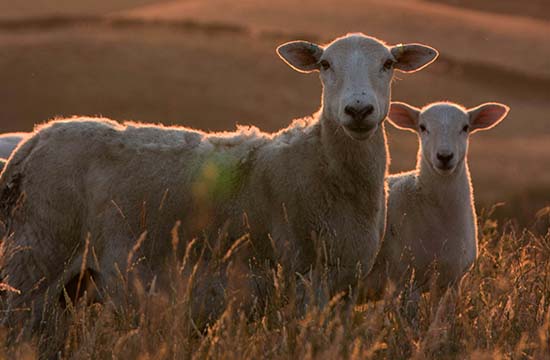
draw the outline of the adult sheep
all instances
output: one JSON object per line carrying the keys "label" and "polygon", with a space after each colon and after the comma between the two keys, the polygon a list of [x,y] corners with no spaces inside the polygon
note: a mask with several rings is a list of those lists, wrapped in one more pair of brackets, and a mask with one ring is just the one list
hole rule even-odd
{"label": "adult sheep", "polygon": [[13,151],[17,146],[25,137],[29,135],[29,133],[6,133],[4,134],[0,134],[0,158],[8,159]]}
{"label": "adult sheep", "polygon": [[[281,260],[284,266],[303,274],[316,265],[315,238],[326,245],[329,290],[333,294],[355,284],[358,266],[366,274],[372,266],[385,228],[387,153],[383,122],[389,109],[390,89],[394,69],[411,73],[432,62],[438,54],[434,49],[420,44],[389,46],[374,38],[357,33],[337,39],[325,47],[301,40],[283,44],[277,49],[279,56],[297,71],[305,73],[319,71],[323,86],[322,109],[312,117],[295,121],[289,127],[274,134],[263,133],[255,128],[240,128],[236,132],[211,134],[185,128],[129,123],[121,124],[105,119],[71,119],[42,125],[13,155],[0,180],[1,215],[8,228],[2,264],[2,280],[21,292],[9,294],[8,303],[12,309],[34,304],[33,314],[41,315],[44,301],[57,299],[65,286],[80,273],[84,253],[88,253],[87,266],[100,288],[110,293],[126,268],[128,255],[145,229],[148,233],[140,248],[138,272],[145,283],[159,276],[172,250],[171,229],[181,219],[182,238],[216,239],[222,230],[230,240],[250,232],[254,259],[274,260],[274,252],[289,255]],[[208,302],[212,295],[198,296],[198,302]],[[92,251],[85,251],[86,238]]]}
{"label": "adult sheep", "polygon": [[477,256],[477,229],[473,193],[467,159],[469,134],[491,128],[503,120],[509,109],[506,105],[495,103],[488,103],[469,109],[456,104],[445,102],[433,103],[421,109],[395,101],[391,106],[388,119],[399,128],[417,132],[420,144],[416,170],[390,176],[388,180],[389,187],[387,231],[375,264],[365,284],[372,298],[380,298],[389,280],[400,290],[409,282],[414,271],[411,300],[418,299],[419,294],[430,289],[442,290],[458,282],[472,265]]}

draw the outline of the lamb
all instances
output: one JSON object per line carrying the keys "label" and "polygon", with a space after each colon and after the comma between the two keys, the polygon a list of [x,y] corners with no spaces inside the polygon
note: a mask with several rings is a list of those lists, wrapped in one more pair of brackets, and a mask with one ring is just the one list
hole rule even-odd
{"label": "lamb", "polygon": [[4,134],[0,134],[0,158],[8,159],[13,151],[17,146],[29,133],[6,133]]}
{"label": "lamb", "polygon": [[388,119],[398,128],[417,132],[420,142],[416,170],[389,176],[388,181],[389,189],[387,231],[375,264],[365,283],[370,299],[380,298],[389,280],[400,290],[413,278],[412,300],[421,293],[431,289],[439,291],[457,283],[469,269],[477,257],[477,229],[473,193],[467,159],[469,134],[492,128],[505,118],[509,110],[507,106],[497,103],[486,103],[470,109],[448,102],[433,103],[421,109],[399,102],[392,102]]}
{"label": "lamb", "polygon": [[[0,219],[7,223],[8,235],[3,243],[2,280],[19,291],[10,293],[6,298],[11,309],[32,305],[34,314],[40,315],[46,302],[52,307],[66,285],[77,277],[84,262],[96,284],[117,303],[119,297],[116,284],[127,267],[128,256],[140,237],[139,262],[131,265],[145,285],[160,279],[168,256],[173,252],[170,233],[180,220],[180,237],[186,241],[195,238],[204,243],[225,234],[231,242],[247,232],[252,244],[249,265],[281,262],[284,267],[305,275],[316,265],[316,240],[326,245],[327,280],[331,295],[356,285],[356,272],[359,267],[365,275],[372,266],[385,230],[386,202],[387,147],[383,122],[389,109],[390,87],[394,71],[413,72],[431,63],[438,55],[436,50],[421,44],[389,46],[374,38],[353,33],[323,46],[304,41],[292,41],[277,48],[278,55],[294,69],[304,73],[319,72],[323,88],[321,110],[310,118],[295,120],[289,127],[273,134],[264,133],[253,127],[240,127],[236,132],[210,133],[179,127],[130,123],[120,124],[107,119],[76,118],[51,122],[40,127],[12,156],[0,178]],[[214,294],[197,296],[197,302],[208,303]],[[277,260],[276,253],[287,255]]]}

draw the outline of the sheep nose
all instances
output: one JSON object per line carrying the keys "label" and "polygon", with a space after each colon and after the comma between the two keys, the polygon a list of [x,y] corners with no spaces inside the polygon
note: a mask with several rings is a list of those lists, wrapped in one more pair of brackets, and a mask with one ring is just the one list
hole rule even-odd
{"label": "sheep nose", "polygon": [[357,106],[347,105],[344,109],[345,113],[350,116],[355,120],[353,121],[360,121],[362,120],[369,115],[374,111],[374,109],[373,105],[368,104],[370,105],[362,106]]}
{"label": "sheep nose", "polygon": [[454,156],[454,154],[445,152],[446,153],[439,153],[438,151],[437,155],[437,159],[442,162],[440,163],[447,164],[451,161]]}

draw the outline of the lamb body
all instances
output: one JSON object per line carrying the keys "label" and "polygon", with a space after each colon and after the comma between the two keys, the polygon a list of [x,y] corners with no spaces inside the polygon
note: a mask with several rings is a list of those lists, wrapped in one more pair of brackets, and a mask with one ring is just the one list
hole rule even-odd
{"label": "lamb body", "polygon": [[417,132],[420,144],[416,170],[389,176],[387,181],[389,186],[387,231],[379,254],[365,285],[373,298],[380,298],[389,279],[401,290],[414,271],[414,291],[421,292],[429,290],[432,278],[436,280],[436,288],[443,289],[459,281],[472,265],[477,256],[477,229],[473,193],[467,159],[468,137],[471,132],[492,127],[502,120],[508,111],[506,106],[494,103],[485,104],[469,110],[452,103],[433,103],[421,110],[402,103],[392,103],[389,118],[397,127]]}
{"label": "lamb body", "polygon": [[182,220],[183,238],[187,240],[203,235],[205,240],[216,238],[222,230],[232,239],[250,232],[255,258],[273,260],[275,252],[287,255],[282,264],[303,274],[312,269],[316,252],[312,232],[327,245],[330,292],[338,292],[355,284],[358,266],[366,273],[372,267],[385,227],[386,201],[384,181],[387,169],[386,143],[383,122],[388,111],[393,66],[404,71],[414,71],[433,61],[438,52],[422,45],[402,45],[392,48],[375,39],[360,34],[340,38],[325,48],[303,41],[287,43],[279,48],[279,54],[294,68],[303,72],[320,71],[323,84],[323,105],[321,111],[310,119],[297,120],[286,129],[274,134],[263,133],[254,128],[241,128],[235,133],[209,134],[191,129],[127,123],[122,125],[106,119],[73,119],[53,122],[40,127],[13,155],[0,179],[0,199],[2,218],[8,225],[8,235],[3,245],[2,274],[4,281],[22,292],[8,297],[11,308],[34,303],[37,315],[41,313],[44,295],[55,298],[66,283],[80,272],[85,241],[88,237],[98,262],[91,258],[86,261],[100,288],[109,290],[118,279],[118,270],[126,268],[128,255],[143,230],[148,232],[139,254],[146,260],[140,265],[142,278],[150,280],[161,271],[171,250],[170,233],[176,221]]}

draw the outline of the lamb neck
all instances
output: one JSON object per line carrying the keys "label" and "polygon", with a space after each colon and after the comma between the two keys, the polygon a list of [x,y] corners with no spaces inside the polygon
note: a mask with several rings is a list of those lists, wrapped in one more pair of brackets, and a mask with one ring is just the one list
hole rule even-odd
{"label": "lamb neck", "polygon": [[438,205],[445,208],[453,207],[452,205],[467,207],[471,206],[471,200],[472,193],[469,169],[465,158],[450,175],[443,175],[437,174],[433,168],[420,153],[418,157],[418,162],[417,166],[418,172],[418,184],[421,193]]}

